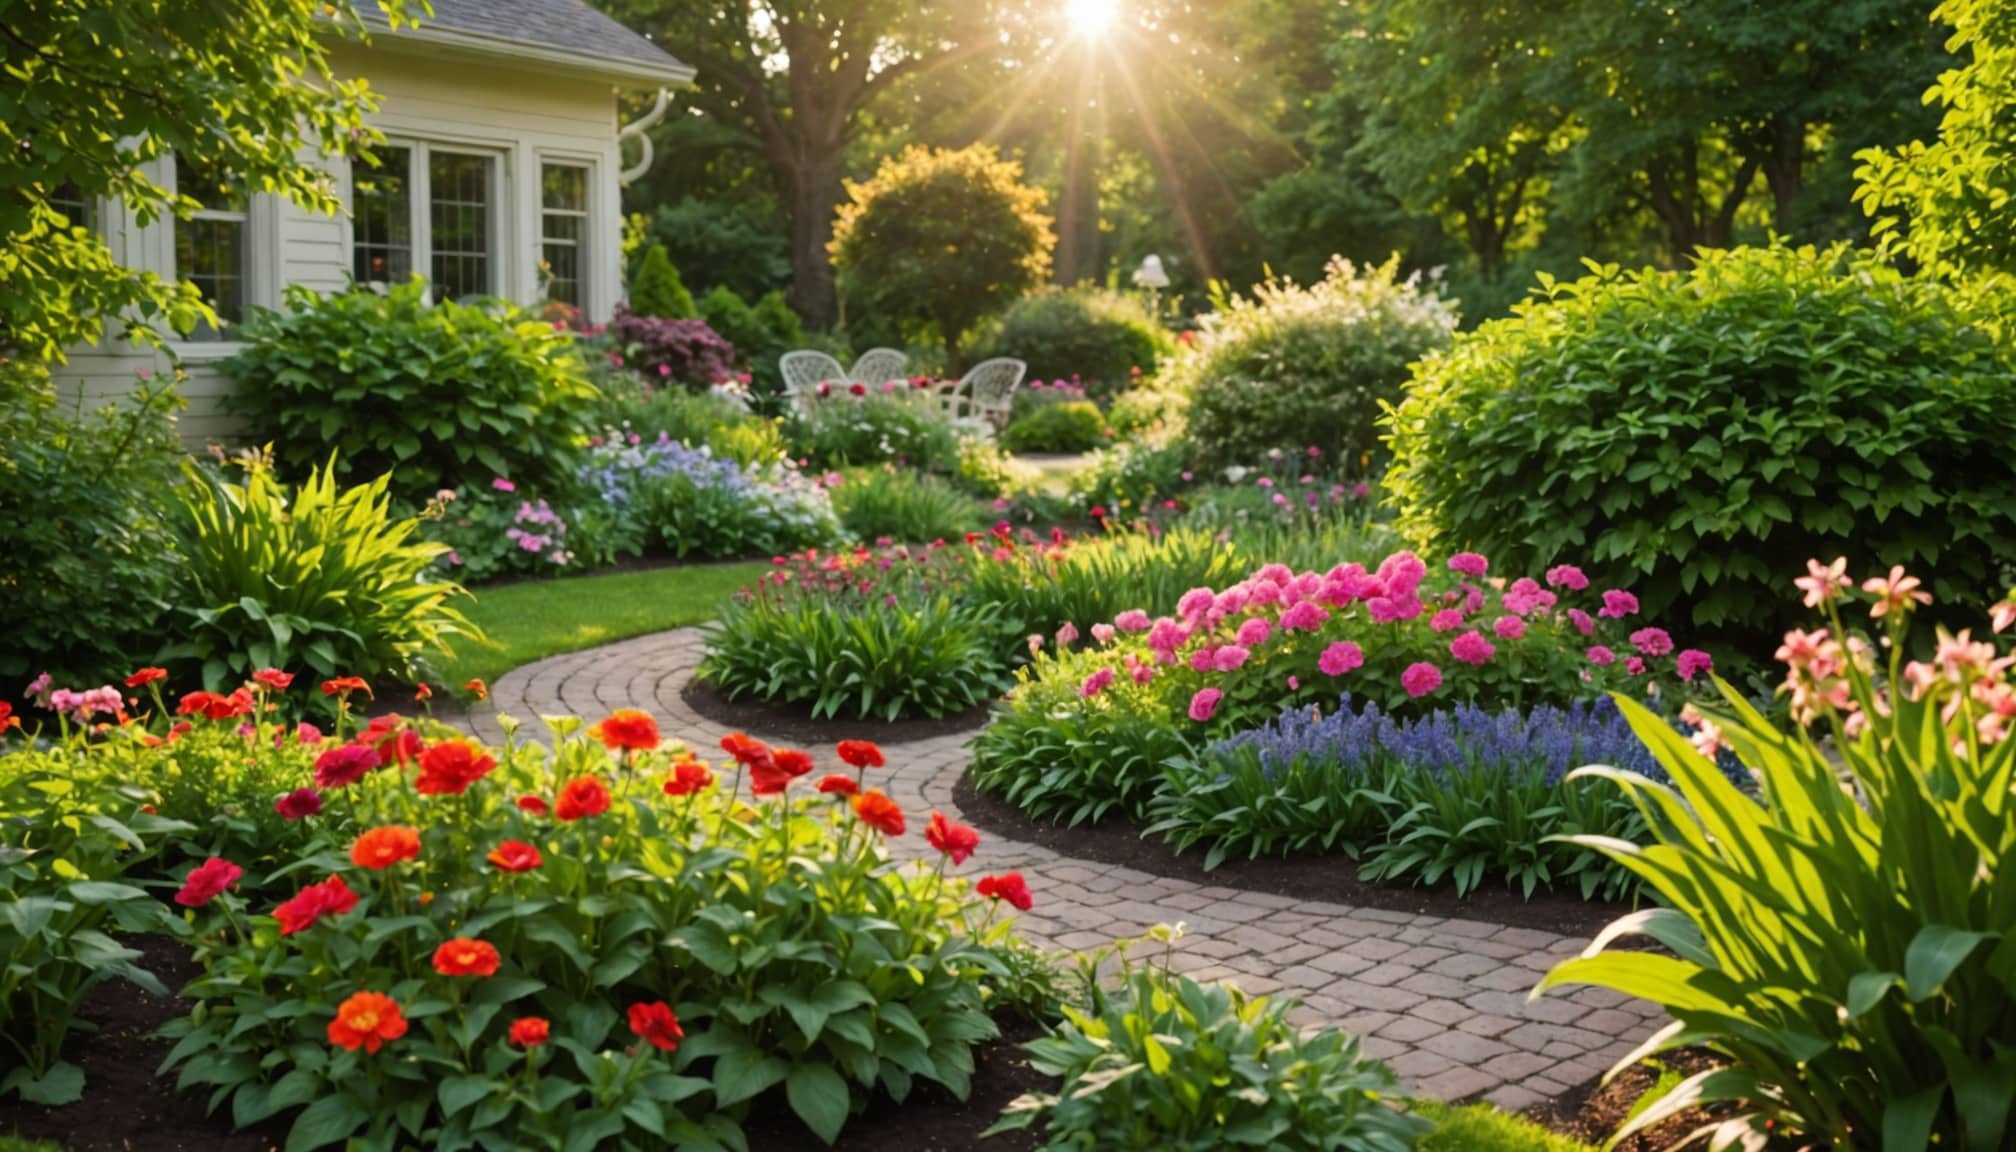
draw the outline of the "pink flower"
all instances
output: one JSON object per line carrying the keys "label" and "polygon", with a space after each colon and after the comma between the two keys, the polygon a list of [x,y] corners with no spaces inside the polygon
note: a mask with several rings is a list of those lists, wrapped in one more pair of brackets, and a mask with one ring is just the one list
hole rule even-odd
{"label": "pink flower", "polygon": [[1096,696],[1113,683],[1116,674],[1111,667],[1102,667],[1086,678],[1081,685],[1080,694],[1081,698],[1090,698]]}
{"label": "pink flower", "polygon": [[1498,618],[1494,623],[1494,632],[1500,639],[1513,640],[1523,638],[1526,630],[1526,622],[1517,615],[1509,615]]}
{"label": "pink flower", "polygon": [[1478,579],[1485,577],[1489,568],[1487,558],[1479,554],[1470,552],[1461,552],[1450,557],[1446,565],[1450,570],[1463,575]]}
{"label": "pink flower", "polygon": [[1209,672],[1213,670],[1215,665],[1215,649],[1208,644],[1192,652],[1190,659],[1190,667],[1196,672]]}
{"label": "pink flower", "polygon": [[1092,625],[1090,632],[1094,640],[1101,645],[1109,644],[1116,636],[1116,630],[1113,625],[1102,623]]}
{"label": "pink flower", "polygon": [[1411,698],[1419,698],[1437,689],[1442,684],[1442,675],[1435,665],[1425,662],[1418,662],[1408,667],[1402,674],[1401,685]]}
{"label": "pink flower", "polygon": [[1643,674],[1647,668],[1645,662],[1641,657],[1631,656],[1625,662],[1625,669],[1630,676],[1637,676]]}
{"label": "pink flower", "polygon": [[1233,644],[1218,648],[1214,655],[1213,664],[1216,671],[1235,671],[1246,663],[1250,655],[1249,650],[1241,645]]}
{"label": "pink flower", "polygon": [[1299,690],[1300,684],[1299,677],[1291,674],[1287,678],[1287,685],[1290,691],[1294,691]]}
{"label": "pink flower", "polygon": [[1364,662],[1364,656],[1361,648],[1357,644],[1347,641],[1338,641],[1328,646],[1319,659],[1319,671],[1328,676],[1339,676],[1362,666]]}
{"label": "pink flower", "polygon": [[1840,590],[1851,586],[1851,582],[1845,575],[1846,557],[1838,557],[1832,564],[1824,565],[1814,559],[1807,560],[1808,575],[1794,579],[1795,585],[1806,593],[1803,602],[1806,607],[1817,607],[1837,597]]}
{"label": "pink flower", "polygon": [[1598,614],[1600,617],[1622,619],[1639,611],[1639,602],[1635,595],[1627,591],[1619,590],[1607,590],[1602,595],[1604,606]]}
{"label": "pink flower", "polygon": [[1615,653],[1609,647],[1597,645],[1587,649],[1585,655],[1590,662],[1599,666],[1608,666],[1614,663],[1616,659]]}
{"label": "pink flower", "polygon": [[1272,633],[1272,625],[1264,618],[1254,617],[1243,622],[1235,634],[1235,642],[1239,645],[1250,648],[1265,643]]}
{"label": "pink flower", "polygon": [[1426,564],[1412,552],[1403,551],[1389,556],[1380,565],[1377,574],[1386,586],[1386,594],[1397,599],[1412,596],[1419,587],[1427,572]]}
{"label": "pink flower", "polygon": [[1501,603],[1506,610],[1523,617],[1538,611],[1544,611],[1553,607],[1556,601],[1556,595],[1546,591],[1530,578],[1522,577],[1514,583],[1501,598]]}
{"label": "pink flower", "polygon": [[1554,587],[1563,587],[1577,591],[1586,589],[1589,585],[1588,577],[1577,567],[1564,564],[1549,569],[1545,575],[1547,584]]}
{"label": "pink flower", "polygon": [[1698,649],[1688,649],[1679,653],[1676,662],[1676,670],[1681,680],[1690,682],[1697,673],[1713,671],[1713,661],[1709,654]]}
{"label": "pink flower", "polygon": [[1405,595],[1385,595],[1375,596],[1366,601],[1367,613],[1375,623],[1389,623],[1414,619],[1424,611],[1425,607],[1418,597],[1410,593]]}
{"label": "pink flower", "polygon": [[1455,630],[1463,625],[1464,617],[1462,613],[1454,609],[1444,609],[1434,614],[1430,621],[1430,628],[1437,633],[1442,633]]}
{"label": "pink flower", "polygon": [[274,811],[288,821],[293,821],[317,814],[321,811],[323,804],[320,793],[312,788],[303,787],[281,796],[274,804]]}
{"label": "pink flower", "polygon": [[1674,644],[1668,632],[1656,627],[1647,627],[1631,633],[1629,638],[1632,643],[1642,654],[1652,657],[1662,656],[1674,650]]}
{"label": "pink flower", "polygon": [[1213,606],[1216,596],[1210,588],[1196,588],[1185,593],[1178,603],[1177,611],[1180,616],[1187,618],[1199,618]]}
{"label": "pink flower", "polygon": [[1271,583],[1277,586],[1285,586],[1294,580],[1294,573],[1287,565],[1276,562],[1264,565],[1256,571],[1252,579],[1254,583]]}
{"label": "pink flower", "polygon": [[1312,601],[1305,600],[1296,604],[1281,616],[1280,623],[1283,628],[1289,630],[1314,631],[1330,618],[1330,613]]}
{"label": "pink flower", "polygon": [[[1902,565],[1892,567],[1887,578],[1871,578],[1863,583],[1863,590],[1879,598],[1870,610],[1871,618],[1879,619],[1891,611],[1907,612],[1916,604],[1931,604],[1931,596],[1921,590],[1921,581],[1917,578],[1906,574]],[[2001,631],[2001,626],[1997,625],[1994,630]]]}
{"label": "pink flower", "polygon": [[1495,646],[1479,632],[1474,630],[1463,633],[1450,643],[1450,654],[1459,661],[1475,665],[1481,665],[1489,661],[1496,651]]}
{"label": "pink flower", "polygon": [[1149,646],[1159,652],[1173,654],[1174,650],[1187,641],[1190,630],[1165,616],[1156,620],[1149,633],[1148,640]]}
{"label": "pink flower", "polygon": [[1142,662],[1135,654],[1129,653],[1124,660],[1124,665],[1127,669],[1132,680],[1138,685],[1146,685],[1153,679],[1155,672],[1153,666]]}
{"label": "pink flower", "polygon": [[501,477],[493,478],[492,485],[493,489],[500,492],[511,493],[516,492],[516,486],[508,479]]}
{"label": "pink flower", "polygon": [[1077,640],[1080,634],[1076,626],[1068,621],[1059,627],[1055,635],[1055,642],[1061,648],[1069,645]]}
{"label": "pink flower", "polygon": [[1147,631],[1151,626],[1151,622],[1144,610],[1133,609],[1122,612],[1114,618],[1113,624],[1120,632],[1132,634]]}
{"label": "pink flower", "polygon": [[1027,643],[1029,651],[1032,657],[1040,653],[1044,645],[1045,641],[1043,636],[1039,634],[1032,634],[1027,637]]}
{"label": "pink flower", "polygon": [[1214,688],[1204,688],[1194,694],[1188,706],[1188,717],[1194,721],[1201,723],[1211,720],[1223,695],[1221,690]]}

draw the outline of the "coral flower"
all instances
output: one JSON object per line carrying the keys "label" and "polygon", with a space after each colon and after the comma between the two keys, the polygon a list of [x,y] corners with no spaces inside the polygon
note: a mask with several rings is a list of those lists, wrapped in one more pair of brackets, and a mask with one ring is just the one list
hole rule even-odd
{"label": "coral flower", "polygon": [[765,756],[750,765],[751,793],[759,797],[779,795],[787,789],[792,780],[809,773],[813,767],[812,756],[800,750],[784,749]]}
{"label": "coral flower", "polygon": [[886,761],[882,751],[874,742],[863,740],[842,740],[837,745],[836,752],[843,762],[858,769],[885,767]]}
{"label": "coral flower", "polygon": [[453,977],[466,976],[489,977],[498,971],[500,960],[498,949],[484,940],[468,938],[453,938],[438,946],[433,956],[433,967],[441,975]]}
{"label": "coral flower", "polygon": [[628,1022],[633,1033],[664,1052],[676,1051],[684,1035],[678,1020],[671,1008],[662,1001],[634,1004],[628,1010]]}
{"label": "coral flower", "polygon": [[1914,605],[1931,604],[1931,596],[1922,590],[1918,577],[1908,575],[1900,564],[1892,567],[1888,576],[1868,579],[1862,586],[1863,591],[1875,595],[1877,599],[1870,609],[1870,617],[1880,619],[1891,611],[1908,612]]}
{"label": "coral flower", "polygon": [[181,698],[176,709],[177,715],[202,715],[211,720],[223,720],[250,714],[254,709],[255,703],[250,693],[241,688],[228,695],[205,691],[192,692]]}
{"label": "coral flower", "polygon": [[1187,712],[1190,719],[1202,723],[1211,720],[1219,703],[1223,696],[1223,692],[1215,688],[1204,688],[1195,693],[1190,701]]}
{"label": "coral flower", "polygon": [[165,669],[157,667],[143,667],[124,680],[125,687],[136,688],[167,679],[168,674]]}
{"label": "coral flower", "polygon": [[406,1033],[408,1024],[396,1001],[385,995],[364,990],[352,995],[339,1006],[336,1018],[328,1024],[327,1035],[331,1044],[352,1052],[361,1047],[374,1055],[387,1042],[398,1039]]}
{"label": "coral flower", "polygon": [[655,719],[645,712],[633,709],[619,709],[589,730],[589,734],[600,741],[612,751],[652,751],[660,744],[660,732]]}
{"label": "coral flower", "polygon": [[853,777],[837,774],[830,774],[821,778],[816,787],[819,793],[852,796],[859,794],[859,788]]}
{"label": "coral flower", "polygon": [[351,858],[354,865],[373,870],[383,870],[401,862],[417,858],[421,847],[418,831],[408,826],[390,825],[370,829],[359,835],[352,847]]}
{"label": "coral flower", "polygon": [[851,803],[857,817],[886,836],[898,836],[904,834],[906,827],[904,814],[896,802],[878,789],[870,789],[852,798]]}
{"label": "coral flower", "polygon": [[317,757],[314,768],[314,778],[317,786],[326,790],[346,787],[359,781],[380,764],[380,757],[373,748],[362,744],[348,744],[326,750]]}
{"label": "coral flower", "polygon": [[314,789],[303,787],[295,790],[280,797],[274,804],[274,811],[288,821],[294,821],[318,814],[322,810],[323,802],[320,793]]}
{"label": "coral flower", "polygon": [[545,1044],[550,1037],[550,1023],[546,1019],[538,1017],[522,1017],[513,1021],[509,1028],[508,1035],[509,1042],[516,1046],[529,1049]]}
{"label": "coral flower", "polygon": [[714,773],[700,762],[691,759],[678,761],[674,766],[672,774],[662,787],[666,795],[675,797],[690,795],[704,790],[713,785],[715,778]]}
{"label": "coral flower", "polygon": [[930,846],[949,857],[954,865],[963,864],[976,850],[980,840],[977,830],[965,824],[949,820],[941,813],[933,811],[925,831],[925,837]]}
{"label": "coral flower", "polygon": [[1411,698],[1418,698],[1435,690],[1442,684],[1442,676],[1439,669],[1433,664],[1425,662],[1417,662],[1404,670],[1400,681],[1403,688]]}
{"label": "coral flower", "polygon": [[1009,872],[1002,874],[982,877],[976,884],[976,892],[983,898],[1006,901],[1018,910],[1029,911],[1033,906],[1033,898],[1020,872]]}
{"label": "coral flower", "polygon": [[562,786],[555,803],[554,814],[559,820],[569,822],[602,814],[611,807],[611,794],[601,779],[590,776],[571,779]]}
{"label": "coral flower", "polygon": [[487,861],[501,871],[512,873],[528,872],[539,868],[544,861],[537,846],[523,841],[512,839],[503,841],[486,856]]}
{"label": "coral flower", "polygon": [[254,673],[252,679],[263,686],[276,691],[286,691],[291,685],[294,680],[295,676],[273,668],[266,668]]}
{"label": "coral flower", "polygon": [[323,881],[308,886],[294,897],[278,906],[274,914],[279,924],[281,935],[289,935],[309,928],[323,915],[339,915],[354,909],[359,899],[340,876],[332,876]]}
{"label": "coral flower", "polygon": [[185,878],[185,884],[173,899],[179,906],[194,908],[206,904],[239,880],[244,873],[242,868],[220,857],[212,856],[191,870]]}
{"label": "coral flower", "polygon": [[368,698],[375,698],[368,683],[360,677],[349,676],[329,679],[322,682],[320,686],[321,693],[326,697],[342,696],[346,698],[352,693],[361,692]]}
{"label": "coral flower", "polygon": [[1844,575],[1848,560],[1844,557],[1838,557],[1833,563],[1824,565],[1815,559],[1808,559],[1808,575],[1794,579],[1795,585],[1804,592],[1803,605],[1809,608],[1817,607],[1835,598],[1841,589],[1851,587],[1851,581]]}
{"label": "coral flower", "polygon": [[447,740],[428,748],[420,755],[420,770],[415,782],[415,791],[422,795],[461,795],[472,784],[494,769],[497,761],[479,747],[463,740]]}
{"label": "coral flower", "polygon": [[465,682],[463,689],[479,701],[487,700],[489,695],[488,685],[482,678],[473,678]]}

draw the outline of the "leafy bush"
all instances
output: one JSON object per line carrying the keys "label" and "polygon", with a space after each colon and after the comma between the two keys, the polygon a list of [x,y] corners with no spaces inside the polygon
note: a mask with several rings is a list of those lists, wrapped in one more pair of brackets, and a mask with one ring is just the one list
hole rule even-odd
{"label": "leafy bush", "polygon": [[[2016,1098],[2016,939],[2007,932],[2016,902],[2016,821],[2011,818],[2016,742],[2009,739],[2007,664],[1993,644],[1943,635],[1934,666],[1905,661],[1918,581],[1896,570],[1865,584],[1883,633],[1874,640],[1845,626],[1839,605],[1846,580],[1818,564],[1803,584],[1828,613],[1827,629],[1789,634],[1781,651],[1798,728],[1781,732],[1725,684],[1705,731],[1725,742],[1758,778],[1762,802],[1740,791],[1693,746],[1631,701],[1619,705],[1675,784],[1605,767],[1580,771],[1621,784],[1655,831],[1651,848],[1582,838],[1656,890],[1663,905],[1615,921],[1581,957],[1559,964],[1539,985],[1594,984],[1663,1005],[1675,1020],[1625,1061],[1683,1045],[1703,1045],[1732,1062],[1689,1078],[1624,1126],[1626,1135],[1702,1104],[1722,1104],[1713,1127],[1721,1140],[1887,1148],[2003,1148],[2016,1136],[2008,1102]],[[1611,942],[1637,933],[1653,937],[1670,951],[1606,951]],[[2004,603],[1994,619],[2005,624],[2016,604]]]}
{"label": "leafy bush", "polygon": [[386,492],[389,476],[348,489],[338,487],[335,467],[318,469],[292,491],[263,467],[253,466],[241,486],[194,475],[174,520],[183,559],[172,595],[174,640],[160,651],[163,661],[192,661],[200,668],[203,681],[212,691],[261,669],[307,666],[323,676],[391,674],[412,681],[424,678],[427,650],[447,651],[446,637],[476,630],[449,601],[463,591],[454,583],[427,581],[428,568],[446,547],[418,539],[419,520],[395,518]]}
{"label": "leafy bush", "polygon": [[700,301],[700,314],[713,329],[734,345],[741,364],[751,373],[756,394],[760,397],[778,396],[784,390],[779,361],[783,354],[809,346],[798,315],[790,308],[781,289],[765,293],[753,308],[727,286],[717,286]]}
{"label": "leafy bush", "polygon": [[694,301],[663,244],[652,244],[646,249],[632,278],[626,310],[640,317],[668,320],[690,320],[698,317]]}
{"label": "leafy bush", "polygon": [[16,683],[46,669],[66,678],[97,679],[118,670],[124,653],[150,636],[178,562],[166,518],[183,453],[169,413],[179,402],[165,383],[143,387],[131,403],[79,419],[61,414],[45,369],[21,360],[0,360],[0,602],[7,604],[7,642],[0,645],[0,676]]}
{"label": "leafy bush", "polygon": [[[746,199],[705,199],[688,195],[672,203],[660,203],[648,223],[649,237],[666,248],[674,265],[695,271],[694,290],[724,287],[748,300],[788,286],[791,278],[788,227],[776,213]],[[714,322],[703,301],[701,316]],[[730,340],[738,339],[717,326]]]}
{"label": "leafy bush", "polygon": [[1108,419],[1117,437],[1131,439],[1143,438],[1152,435],[1167,440],[1178,440],[1186,425],[1189,400],[1187,394],[1159,381],[1148,386],[1132,389],[1115,398],[1108,410]]}
{"label": "leafy bush", "polygon": [[1935,592],[1956,603],[1993,594],[2016,558],[2016,479],[2004,464],[2016,429],[2016,362],[1978,329],[1950,289],[1845,251],[1778,248],[1707,252],[1686,274],[1603,268],[1460,338],[1447,355],[1424,362],[1391,421],[1394,467],[1386,481],[1405,528],[1419,544],[1481,549],[1517,567],[1577,562],[1605,583],[1631,582],[1649,611],[1763,655],[1795,620],[1773,576],[1810,556],[1844,554],[1860,566],[1939,563]]}
{"label": "leafy bush", "polygon": [[655,442],[613,431],[590,448],[581,476],[583,485],[599,498],[609,517],[608,530],[618,550],[635,554],[653,550],[681,557],[729,558],[770,554],[838,541],[842,533],[826,489],[786,463],[748,469],[705,448],[690,448],[662,433]]}
{"label": "leafy bush", "polygon": [[756,416],[734,398],[716,391],[699,392],[682,389],[635,389],[608,399],[600,408],[603,426],[654,441],[663,437],[693,447],[709,447],[715,455],[730,459],[746,468],[781,462],[787,453],[779,421]]}
{"label": "leafy bush", "polygon": [[976,336],[972,359],[1006,356],[1026,361],[1032,378],[1078,377],[1093,384],[1099,396],[1126,390],[1137,376],[1154,377],[1162,360],[1175,350],[1174,340],[1136,296],[1094,289],[1040,291],[1016,301]]}
{"label": "leafy bush", "polygon": [[1458,321],[1453,307],[1413,279],[1399,280],[1397,259],[1362,271],[1343,259],[1333,262],[1325,280],[1306,288],[1271,280],[1257,287],[1252,298],[1234,297],[1209,318],[1193,350],[1173,363],[1168,384],[1188,394],[1188,436],[1202,464],[1222,467],[1256,458],[1273,448],[1292,452],[1314,447],[1345,467],[1364,469],[1378,449],[1378,425],[1382,405],[1398,399],[1411,363],[1446,344]]}
{"label": "leafy bush", "polygon": [[564,571],[576,564],[576,546],[582,542],[578,532],[570,536],[569,518],[553,509],[546,500],[522,497],[512,483],[497,477],[490,484],[465,491],[443,490],[423,513],[421,535],[446,549],[435,562],[465,582],[478,582],[508,575],[541,575]]}
{"label": "leafy bush", "polygon": [[953,471],[960,456],[959,437],[950,422],[931,404],[913,399],[904,393],[864,394],[839,394],[819,401],[808,414],[794,415],[787,430],[793,453],[819,467],[843,467],[893,462],[928,471]]}
{"label": "leafy bush", "polygon": [[647,383],[680,385],[699,391],[734,377],[735,348],[699,319],[663,319],[619,309],[606,331],[619,348],[620,363],[637,371]]}
{"label": "leafy bush", "polygon": [[426,284],[417,278],[382,294],[363,288],[325,296],[298,285],[289,288],[284,311],[259,311],[241,330],[246,346],[222,366],[237,386],[229,404],[248,419],[247,438],[273,447],[286,466],[303,469],[334,454],[339,477],[371,478],[390,473],[399,492],[425,493],[499,475],[542,488],[566,478],[595,395],[568,332],[506,303],[428,302]]}
{"label": "leafy bush", "polygon": [[[1306,1035],[1288,1020],[1289,1002],[1249,997],[1228,982],[1203,985],[1151,963],[1139,966],[1123,963],[1118,989],[1109,991],[1088,973],[1086,1005],[1064,1007],[1064,1021],[1053,1034],[1025,1045],[1034,1069],[1063,1080],[1056,1093],[1019,1097],[991,1131],[1015,1130],[1043,1122],[1050,1152],[1096,1149],[1149,1148],[1204,1152],[1237,1145],[1295,1152],[1408,1152],[1431,1125],[1388,1104],[1398,1081],[1383,1064],[1360,1054],[1357,1040],[1332,1027]],[[1164,927],[1153,934],[1167,940],[1172,933]]]}
{"label": "leafy bush", "polygon": [[920,542],[958,538],[981,527],[981,512],[974,500],[947,482],[934,476],[888,467],[850,471],[833,491],[834,505],[843,526],[858,539]]}
{"label": "leafy bush", "polygon": [[1104,417],[1096,405],[1088,401],[1078,400],[1039,406],[1026,414],[1018,413],[1001,438],[1002,446],[1011,452],[1064,453],[1085,452],[1104,445],[1110,437]]}
{"label": "leafy bush", "polygon": [[1181,444],[1157,445],[1142,443],[1117,445],[1094,455],[1088,466],[1073,474],[1068,483],[1072,499],[1088,510],[1097,507],[1122,521],[1147,513],[1192,485],[1194,474],[1189,466],[1189,448]]}

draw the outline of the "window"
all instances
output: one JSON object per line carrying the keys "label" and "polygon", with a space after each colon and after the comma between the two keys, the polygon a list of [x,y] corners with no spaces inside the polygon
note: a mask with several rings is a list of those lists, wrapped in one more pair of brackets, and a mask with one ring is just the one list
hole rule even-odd
{"label": "window", "polygon": [[411,187],[412,149],[401,147],[388,147],[378,150],[379,167],[357,166],[353,194],[353,277],[357,283],[395,283],[405,281],[413,271],[413,229]]}
{"label": "window", "polygon": [[[176,192],[195,199],[202,206],[191,218],[174,222],[175,273],[179,280],[194,284],[226,327],[243,319],[247,274],[247,216],[245,195],[180,157],[176,158]],[[195,341],[223,340],[223,332],[204,323],[189,338]]]}
{"label": "window", "polygon": [[578,307],[583,307],[583,265],[588,211],[588,168],[574,164],[546,163],[541,170],[542,209],[541,222],[541,257],[546,299]]}
{"label": "window", "polygon": [[95,222],[91,199],[84,194],[75,183],[65,183],[48,197],[49,206],[65,216],[72,228],[92,228]]}
{"label": "window", "polygon": [[449,299],[494,293],[491,256],[492,240],[493,161],[490,157],[432,150],[428,160],[430,222],[431,278],[437,298]]}

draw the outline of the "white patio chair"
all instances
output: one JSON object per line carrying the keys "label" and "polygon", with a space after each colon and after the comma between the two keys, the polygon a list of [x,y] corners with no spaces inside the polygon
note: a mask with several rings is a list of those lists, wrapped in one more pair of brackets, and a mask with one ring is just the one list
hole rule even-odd
{"label": "white patio chair", "polygon": [[1010,418],[1014,396],[1027,371],[1026,362],[1010,358],[993,358],[977,364],[963,376],[951,393],[951,405],[953,418],[962,418],[970,415],[986,419],[998,429],[1005,429]]}
{"label": "white patio chair", "polygon": [[901,351],[884,347],[869,350],[860,356],[849,371],[850,378],[873,389],[891,381],[908,381],[907,356]]}
{"label": "white patio chair", "polygon": [[810,350],[800,350],[784,354],[780,359],[780,369],[787,398],[800,414],[809,416],[819,397],[819,385],[823,383],[835,387],[844,387],[849,380],[845,367],[828,353]]}

